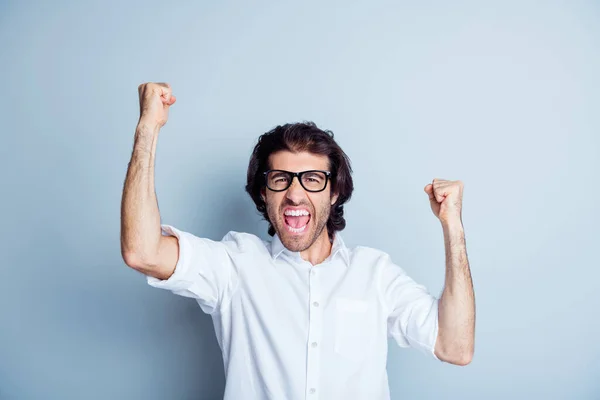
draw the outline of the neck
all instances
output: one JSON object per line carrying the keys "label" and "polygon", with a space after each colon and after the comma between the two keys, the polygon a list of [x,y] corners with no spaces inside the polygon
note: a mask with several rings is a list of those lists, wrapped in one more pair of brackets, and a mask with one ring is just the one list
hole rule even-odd
{"label": "neck", "polygon": [[301,257],[306,261],[310,262],[313,266],[321,263],[331,254],[332,244],[329,239],[328,231],[326,227],[317,239],[309,248],[305,250],[300,253]]}

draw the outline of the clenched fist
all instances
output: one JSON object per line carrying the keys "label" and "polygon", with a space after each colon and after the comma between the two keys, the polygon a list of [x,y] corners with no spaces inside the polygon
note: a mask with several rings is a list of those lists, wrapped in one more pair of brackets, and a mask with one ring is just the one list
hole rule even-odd
{"label": "clenched fist", "polygon": [[462,221],[462,206],[464,183],[459,180],[454,181],[435,178],[432,183],[425,186],[424,190],[429,197],[431,209],[436,217],[443,223]]}
{"label": "clenched fist", "polygon": [[167,83],[144,83],[139,85],[138,89],[140,105],[140,122],[145,124],[153,128],[160,128],[166,124],[168,117],[169,107],[175,103],[176,98],[172,93],[171,86]]}

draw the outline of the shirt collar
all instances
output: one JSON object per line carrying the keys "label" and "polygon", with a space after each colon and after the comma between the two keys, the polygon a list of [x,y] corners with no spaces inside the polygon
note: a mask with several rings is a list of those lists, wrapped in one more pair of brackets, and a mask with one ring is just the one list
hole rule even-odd
{"label": "shirt collar", "polygon": [[[329,259],[332,259],[339,253],[342,257],[345,263],[345,266],[348,267],[350,263],[349,260],[349,251],[345,244],[339,231],[334,233],[334,240],[332,245],[331,252]],[[279,237],[277,233],[276,233],[273,238],[270,249],[272,258],[277,259],[283,252],[293,258],[301,259],[300,252],[293,252],[289,250],[284,246]]]}

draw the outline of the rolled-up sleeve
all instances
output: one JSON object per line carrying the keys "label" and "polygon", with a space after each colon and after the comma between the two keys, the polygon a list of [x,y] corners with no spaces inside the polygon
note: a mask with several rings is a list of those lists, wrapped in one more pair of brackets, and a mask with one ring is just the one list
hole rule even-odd
{"label": "rolled-up sleeve", "polygon": [[175,294],[196,299],[202,309],[205,313],[210,314],[220,310],[229,303],[238,285],[237,267],[234,261],[241,250],[234,232],[229,232],[220,242],[198,237],[190,233],[179,230],[169,225],[161,225],[161,233],[165,236],[173,236],[177,238],[179,243],[179,257],[173,273],[168,279],[163,280],[147,275],[147,283],[154,287],[169,290]]}
{"label": "rolled-up sleeve", "polygon": [[387,308],[387,320],[388,336],[393,337],[400,347],[413,347],[439,360],[434,351],[438,333],[438,299],[430,294],[426,288],[409,277],[402,268],[392,262],[388,254],[382,256],[381,289],[383,301]]}

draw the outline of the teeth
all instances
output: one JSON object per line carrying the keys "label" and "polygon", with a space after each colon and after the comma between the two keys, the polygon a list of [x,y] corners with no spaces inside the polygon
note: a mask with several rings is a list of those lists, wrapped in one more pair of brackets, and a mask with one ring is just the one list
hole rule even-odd
{"label": "teeth", "polygon": [[294,228],[288,225],[287,227],[288,229],[289,230],[294,233],[299,233],[305,230],[305,229],[307,225],[302,226],[304,227],[298,228]]}
{"label": "teeth", "polygon": [[289,210],[285,211],[284,215],[293,216],[307,216],[309,215],[308,211],[304,210]]}

